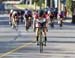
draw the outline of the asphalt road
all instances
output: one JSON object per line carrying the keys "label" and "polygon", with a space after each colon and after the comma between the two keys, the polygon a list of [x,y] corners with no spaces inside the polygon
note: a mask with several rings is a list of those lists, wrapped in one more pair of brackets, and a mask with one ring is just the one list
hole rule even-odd
{"label": "asphalt road", "polygon": [[9,24],[8,23],[8,17],[6,16],[0,16],[0,58],[75,58],[75,25],[74,25],[69,22],[65,22],[62,28],[61,29],[57,23],[54,24],[56,24],[54,29],[53,29],[49,27],[48,26],[47,38],[48,36],[47,46],[44,47],[44,49],[43,53],[40,53],[39,48],[40,47],[36,45],[35,38],[35,32],[33,32],[32,26],[27,33],[25,30],[25,28],[23,24],[20,24],[17,31],[11,28]]}

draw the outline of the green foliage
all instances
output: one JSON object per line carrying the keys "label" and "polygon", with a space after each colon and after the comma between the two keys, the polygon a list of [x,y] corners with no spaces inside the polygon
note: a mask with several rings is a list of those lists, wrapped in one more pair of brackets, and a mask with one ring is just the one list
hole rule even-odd
{"label": "green foliage", "polygon": [[66,0],[66,6],[68,11],[71,12],[72,6],[72,0]]}
{"label": "green foliage", "polygon": [[[46,0],[41,0],[41,3],[40,2],[40,0],[37,0],[36,4],[39,6],[41,6],[39,5],[46,2],[44,1]],[[35,0],[33,0],[33,2],[34,4]]]}

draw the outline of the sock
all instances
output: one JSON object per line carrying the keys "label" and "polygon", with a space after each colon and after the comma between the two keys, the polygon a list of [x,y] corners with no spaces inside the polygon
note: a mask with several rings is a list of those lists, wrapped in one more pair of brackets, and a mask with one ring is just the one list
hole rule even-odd
{"label": "sock", "polygon": [[36,40],[38,41],[38,36],[36,36]]}
{"label": "sock", "polygon": [[45,35],[45,41],[47,41],[47,37]]}

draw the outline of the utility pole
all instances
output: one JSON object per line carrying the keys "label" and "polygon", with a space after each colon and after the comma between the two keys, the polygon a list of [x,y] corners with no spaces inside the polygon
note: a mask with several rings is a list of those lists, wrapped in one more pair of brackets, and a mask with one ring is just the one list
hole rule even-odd
{"label": "utility pole", "polygon": [[72,0],[72,23],[75,24],[75,0]]}
{"label": "utility pole", "polygon": [[50,0],[50,8],[54,7],[53,6],[53,0]]}
{"label": "utility pole", "polygon": [[54,0],[55,9],[56,7],[57,9],[57,3],[58,5],[57,0]]}
{"label": "utility pole", "polygon": [[42,9],[42,0],[40,0],[40,9]]}
{"label": "utility pole", "polygon": [[36,2],[34,2],[34,8],[36,11]]}
{"label": "utility pole", "polygon": [[32,5],[32,0],[30,0],[30,5]]}
{"label": "utility pole", "polygon": [[60,0],[57,0],[57,2],[58,6],[57,4],[58,10],[58,17],[59,19],[59,15],[61,11],[61,5]]}
{"label": "utility pole", "polygon": [[47,0],[45,0],[45,9],[47,6]]}
{"label": "utility pole", "polygon": [[60,22],[60,16],[59,15],[61,11],[61,5],[60,0],[57,0],[57,2],[58,6],[57,4],[58,9],[58,13],[57,17],[58,21],[58,25]]}
{"label": "utility pole", "polygon": [[62,0],[60,1],[61,3],[61,11],[64,11],[64,6],[65,6],[64,2],[66,1]]}
{"label": "utility pole", "polygon": [[36,11],[36,5],[37,7],[36,3],[37,5],[38,0],[34,0],[34,8]]}

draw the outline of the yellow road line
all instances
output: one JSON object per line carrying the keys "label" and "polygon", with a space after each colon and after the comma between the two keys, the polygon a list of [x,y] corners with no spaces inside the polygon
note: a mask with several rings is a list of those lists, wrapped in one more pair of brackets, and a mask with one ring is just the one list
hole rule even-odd
{"label": "yellow road line", "polygon": [[21,49],[28,46],[29,45],[33,44],[31,43],[27,43],[29,44],[25,44],[12,50],[1,55],[0,54],[0,58],[2,58],[6,56],[19,50],[20,49]]}

